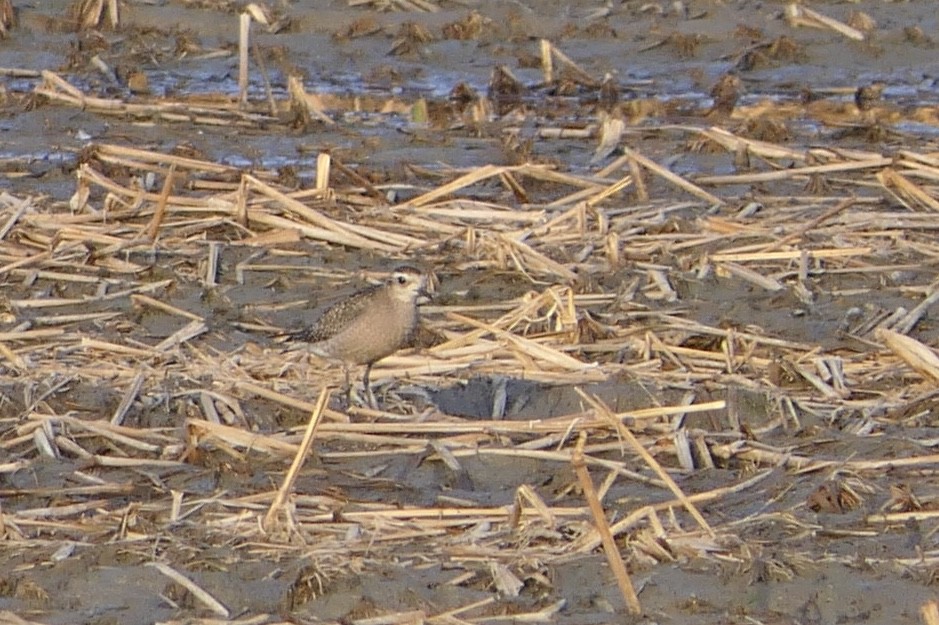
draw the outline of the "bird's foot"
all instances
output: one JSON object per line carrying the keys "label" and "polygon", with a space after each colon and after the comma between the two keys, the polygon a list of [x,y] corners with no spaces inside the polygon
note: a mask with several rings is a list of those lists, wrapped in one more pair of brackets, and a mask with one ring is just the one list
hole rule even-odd
{"label": "bird's foot", "polygon": [[345,388],[343,395],[342,394],[344,406],[347,409],[353,406],[366,407],[375,410],[379,410],[378,402],[370,387],[365,387],[362,392],[354,385]]}
{"label": "bird's foot", "polygon": [[379,408],[377,400],[370,386],[366,386],[365,389],[366,395],[368,402],[368,406],[372,409],[377,411]]}

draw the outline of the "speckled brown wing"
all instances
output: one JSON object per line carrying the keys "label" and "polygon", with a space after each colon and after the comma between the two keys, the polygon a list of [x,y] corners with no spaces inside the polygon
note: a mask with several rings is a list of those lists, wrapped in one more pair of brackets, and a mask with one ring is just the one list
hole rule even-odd
{"label": "speckled brown wing", "polygon": [[329,307],[319,319],[312,326],[289,334],[290,338],[313,343],[329,340],[342,331],[351,319],[358,317],[366,308],[370,299],[377,290],[381,289],[384,285],[376,285],[361,290],[340,301]]}

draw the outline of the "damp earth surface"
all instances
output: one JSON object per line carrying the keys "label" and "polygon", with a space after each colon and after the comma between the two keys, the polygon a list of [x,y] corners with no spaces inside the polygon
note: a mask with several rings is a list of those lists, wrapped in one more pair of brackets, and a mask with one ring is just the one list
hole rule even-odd
{"label": "damp earth surface", "polygon": [[[712,189],[725,203],[713,206],[650,175],[643,200],[629,190],[601,204],[609,214],[662,197],[669,205],[629,236],[675,240],[649,255],[627,249],[612,270],[578,275],[581,292],[610,294],[582,321],[631,329],[621,350],[578,348],[568,352],[605,374],[576,384],[556,383],[523,373],[474,371],[402,380],[389,373],[375,376],[385,415],[346,405],[338,394],[274,528],[257,529],[290,465],[292,455],[248,442],[201,444],[188,419],[203,416],[218,363],[283,353],[275,334],[310,323],[326,303],[409,257],[298,239],[271,253],[225,244],[218,255],[218,285],[204,285],[205,255],[158,245],[124,252],[122,260],[147,267],[147,280],[173,283],[154,297],[207,322],[187,358],[203,367],[150,366],[120,425],[149,433],[137,439],[120,429],[84,429],[73,420],[108,423],[126,396],[132,375],[106,376],[108,351],[92,362],[75,357],[81,341],[50,347],[42,371],[30,370],[25,344],[9,342],[0,379],[0,610],[38,623],[154,623],[223,616],[154,562],[183,574],[242,622],[492,622],[520,620],[559,623],[920,623],[919,607],[935,595],[935,462],[893,468],[888,460],[927,456],[937,439],[928,384],[900,366],[872,377],[876,385],[831,397],[805,373],[811,358],[681,377],[685,347],[736,358],[727,349],[759,349],[747,336],[773,337],[782,351],[804,345],[806,354],[877,354],[879,344],[852,331],[871,310],[913,310],[935,282],[936,253],[923,220],[917,245],[877,248],[871,271],[828,271],[793,260],[776,291],[730,275],[709,273],[689,260],[680,235],[698,233],[702,218],[732,220],[748,209],[773,211],[763,197],[788,198],[792,206],[839,189],[806,189],[806,181],[754,182]],[[860,41],[828,28],[792,26],[780,2],[427,1],[439,11],[382,10],[404,4],[298,0],[270,6],[283,28],[271,33],[255,23],[248,96],[254,108],[287,97],[287,76],[299,76],[333,123],[281,115],[246,126],[160,119],[63,105],[32,92],[53,71],[88,96],[133,100],[237,98],[237,8],[233,3],[167,1],[122,3],[120,28],[74,29],[67,2],[15,3],[17,23],[0,42],[0,192],[69,214],[105,210],[102,191],[93,210],[74,207],[78,172],[102,143],[186,155],[243,172],[263,170],[288,189],[313,188],[322,153],[361,173],[386,203],[404,203],[472,168],[538,163],[589,178],[621,153],[597,153],[603,77],[619,87],[615,112],[626,124],[620,141],[684,178],[740,172],[739,154],[695,147],[683,128],[729,128],[787,148],[894,154],[903,149],[932,155],[937,125],[912,115],[869,123],[806,114],[756,127],[732,112],[716,110],[714,86],[729,76],[739,81],[736,108],[829,105],[833,115],[854,106],[858,88],[876,86],[880,106],[895,111],[927,110],[937,102],[937,14],[932,3],[817,2],[811,8],[867,33]],[[722,407],[668,418],[641,438],[685,494],[712,493],[696,504],[714,532],[703,529],[613,427],[589,441],[588,454],[617,464],[589,466],[611,524],[651,505],[657,512],[616,537],[643,611],[630,616],[598,539],[591,544],[589,511],[565,451],[576,443],[576,433],[555,432],[550,442],[524,432],[526,424],[592,413],[589,396],[617,414],[710,401]],[[513,266],[476,263],[438,242],[433,263],[438,292],[425,309],[430,337],[412,350],[431,349],[450,309],[516,301],[553,283]],[[288,351],[282,361],[294,407],[245,391],[226,422],[250,435],[282,435],[296,446],[327,374]],[[158,344],[184,326],[179,315],[131,297],[56,307],[54,314],[102,314],[73,326],[86,340],[120,341],[130,350]],[[3,257],[4,332],[41,327],[50,310],[23,301],[87,296],[85,283],[57,278]],[[473,202],[546,205],[563,194],[548,181],[521,197],[506,180],[475,188]],[[417,426],[436,417],[459,427],[485,422],[489,438],[441,443]],[[713,463],[683,465],[671,451],[676,423],[711,448]],[[905,211],[911,203],[871,183],[850,187],[855,206]],[[557,82],[544,85],[542,39],[550,41],[579,68],[556,60]],[[482,121],[457,108],[460,93],[488,94],[492,108]],[[504,103],[489,85],[502,66],[525,88]],[[675,315],[690,323],[671,353],[656,343]],[[40,450],[57,437],[72,438],[95,457]],[[939,338],[928,313],[909,334],[928,346]],[[659,297],[637,277],[666,274],[673,292]],[[97,456],[131,459],[130,450],[167,463],[97,462]],[[84,240],[83,263],[113,240]],[[825,248],[832,234],[806,230],[801,239]],[[808,225],[835,204],[793,215]],[[58,417],[46,430],[27,427],[38,415]],[[876,520],[889,512],[914,512],[902,521]],[[701,329],[740,332],[740,343]],[[722,444],[753,443],[744,457]],[[797,467],[786,455],[826,460]],[[870,459],[881,471],[838,462]],[[882,408],[850,401],[884,396]],[[897,387],[922,389],[890,402]],[[643,427],[643,417],[627,416],[627,427]],[[143,173],[139,185],[159,194]],[[342,423],[376,425],[341,431]]]}

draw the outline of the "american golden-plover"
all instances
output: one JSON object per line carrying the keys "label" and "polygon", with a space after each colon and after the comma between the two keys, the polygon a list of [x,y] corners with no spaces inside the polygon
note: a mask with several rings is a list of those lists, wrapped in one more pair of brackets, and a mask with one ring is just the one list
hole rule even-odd
{"label": "american golden-plover", "polygon": [[373,364],[397,351],[409,341],[417,327],[419,319],[419,299],[428,296],[426,274],[413,266],[402,266],[395,269],[389,278],[380,284],[365,288],[335,303],[311,327],[289,334],[290,338],[310,342],[309,351],[323,358],[342,362],[345,370],[347,395],[350,391],[349,368],[358,365],[366,365],[362,383],[369,402],[375,408],[376,403],[370,387],[369,377]]}

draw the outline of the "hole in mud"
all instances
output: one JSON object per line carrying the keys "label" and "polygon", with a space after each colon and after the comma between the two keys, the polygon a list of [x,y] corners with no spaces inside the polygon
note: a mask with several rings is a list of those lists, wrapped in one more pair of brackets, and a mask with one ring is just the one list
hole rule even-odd
{"label": "hole in mud", "polygon": [[[553,385],[521,379],[496,376],[498,377],[478,377],[449,387],[431,391],[430,396],[435,405],[444,413],[471,419],[545,419],[580,412],[586,409],[583,400],[572,385]],[[596,396],[615,412],[620,412],[654,405],[655,401],[648,390],[637,382],[629,380],[613,380],[598,384],[589,384],[581,387],[586,393]],[[658,391],[657,401],[667,402]]]}

